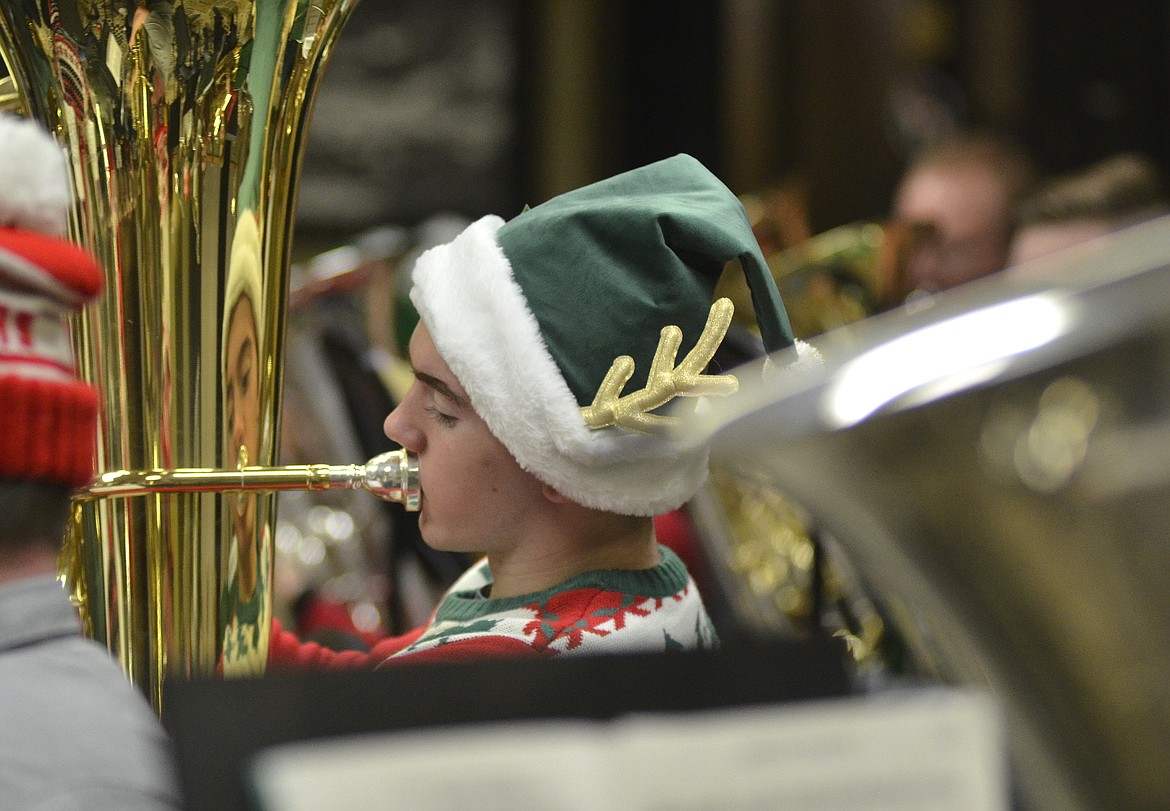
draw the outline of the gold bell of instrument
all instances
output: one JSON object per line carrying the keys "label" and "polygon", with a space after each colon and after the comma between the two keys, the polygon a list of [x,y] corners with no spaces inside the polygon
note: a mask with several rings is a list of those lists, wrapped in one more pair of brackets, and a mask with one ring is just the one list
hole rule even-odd
{"label": "gold bell of instrument", "polygon": [[[83,314],[74,336],[82,375],[102,390],[97,469],[147,478],[180,469],[218,470],[272,466],[277,455],[287,274],[298,178],[308,122],[321,72],[354,0],[182,0],[130,4],[102,0],[5,0],[0,6],[0,48],[13,84],[4,95],[9,105],[47,125],[65,148],[77,197],[72,226],[73,238],[93,252],[106,271],[104,296]],[[262,672],[270,622],[275,496],[240,490],[238,483],[216,492],[153,492],[136,499],[93,492],[79,497],[65,563],[67,579],[91,635],[106,644],[160,712],[165,677]]]}
{"label": "gold bell of instrument", "polygon": [[[765,257],[785,305],[795,337],[807,340],[841,326],[852,323],[899,306],[910,291],[906,273],[906,263],[912,246],[922,238],[921,228],[894,222],[859,221],[836,227],[779,250],[765,251]],[[735,306],[737,323],[755,332],[750,295],[741,273],[725,273],[719,281],[714,296],[730,298]]]}

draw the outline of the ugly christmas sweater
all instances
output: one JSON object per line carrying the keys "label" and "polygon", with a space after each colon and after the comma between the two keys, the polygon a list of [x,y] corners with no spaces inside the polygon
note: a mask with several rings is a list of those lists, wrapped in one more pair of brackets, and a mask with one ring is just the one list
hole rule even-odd
{"label": "ugly christmas sweater", "polygon": [[495,656],[538,657],[716,648],[716,634],[692,579],[680,559],[670,550],[660,546],[661,563],[647,570],[605,570],[583,573],[545,591],[497,600],[482,595],[492,581],[486,558],[471,568],[451,586],[425,626],[401,636],[380,640],[368,653],[353,651],[336,652],[312,643],[304,643],[275,623],[269,646],[269,664],[275,667],[376,667],[400,663],[449,662]]}

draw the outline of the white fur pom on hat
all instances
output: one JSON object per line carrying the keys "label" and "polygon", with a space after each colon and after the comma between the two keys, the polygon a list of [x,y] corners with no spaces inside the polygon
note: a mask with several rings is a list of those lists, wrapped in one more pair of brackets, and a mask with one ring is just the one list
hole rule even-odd
{"label": "white fur pom on hat", "polygon": [[0,226],[32,231],[55,236],[64,236],[67,229],[67,217],[72,198],[66,165],[61,149],[37,122],[5,114],[0,123]]}
{"label": "white fur pom on hat", "polygon": [[96,391],[76,377],[70,332],[70,317],[101,290],[102,271],[90,254],[64,239],[72,197],[63,152],[39,123],[0,113],[0,479],[28,479],[80,487],[93,474],[97,403]]}

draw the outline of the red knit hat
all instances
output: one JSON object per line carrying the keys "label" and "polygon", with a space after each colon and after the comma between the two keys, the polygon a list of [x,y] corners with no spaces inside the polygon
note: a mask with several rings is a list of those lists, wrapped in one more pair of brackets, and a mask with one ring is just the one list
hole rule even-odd
{"label": "red knit hat", "polygon": [[94,474],[97,406],[97,391],[76,377],[70,332],[70,317],[101,291],[102,271],[90,255],[64,239],[71,200],[70,187],[63,153],[51,136],[38,123],[0,112],[0,479],[40,480],[76,487],[86,484]]}

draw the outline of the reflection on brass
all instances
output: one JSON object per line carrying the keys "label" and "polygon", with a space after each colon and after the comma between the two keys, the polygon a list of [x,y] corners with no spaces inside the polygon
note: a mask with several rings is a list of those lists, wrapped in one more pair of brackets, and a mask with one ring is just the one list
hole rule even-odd
{"label": "reflection on brass", "polygon": [[[879,611],[844,558],[837,553],[831,537],[823,536],[802,507],[787,495],[741,471],[714,470],[710,485],[693,507],[706,521],[720,524],[724,539],[716,555],[738,581],[726,591],[738,595],[740,618],[760,630],[771,629],[799,635],[825,631],[843,639],[863,681],[897,669],[895,644]],[[844,225],[780,248],[760,239],[797,338],[814,342],[820,335],[891,309],[901,302],[909,291],[904,272],[909,246],[919,233],[894,223],[860,222]],[[725,272],[715,291],[734,300],[737,323],[756,333],[749,291],[741,272]]]}
{"label": "reflection on brass", "polygon": [[711,472],[711,484],[725,518],[731,546],[725,550],[722,561],[737,578],[741,578],[753,595],[767,607],[766,612],[785,619],[789,628],[798,628],[811,617],[814,601],[814,563],[816,552],[808,527],[808,518],[793,502],[770,486],[766,479],[718,468]]}
{"label": "reflection on brass", "polygon": [[831,539],[819,533],[811,515],[788,495],[776,488],[767,473],[744,466],[713,465],[709,481],[690,507],[707,531],[705,541],[725,591],[734,602],[738,620],[756,632],[801,637],[825,633],[841,639],[855,667],[859,682],[884,678],[893,667],[885,623],[850,564]]}
{"label": "reflection on brass", "polygon": [[20,115],[24,113],[22,105],[22,99],[11,77],[5,76],[0,79],[0,110],[10,113]]}
{"label": "reflection on brass", "polygon": [[980,432],[980,446],[984,468],[989,474],[1010,479],[1038,492],[1056,492],[1068,483],[1086,461],[1090,441],[1101,415],[1102,399],[1091,383],[1072,376],[1055,380],[1038,394],[1034,403],[1003,405],[988,415]]}
{"label": "reflection on brass", "polygon": [[[288,259],[301,150],[319,74],[354,1],[324,0],[307,5],[289,0],[176,0],[170,3],[128,4],[97,0],[26,1],[0,6],[0,46],[24,113],[43,121],[66,148],[77,197],[72,235],[95,254],[106,270],[104,295],[83,314],[75,334],[81,373],[103,391],[97,470],[140,471],[273,465],[276,456]],[[158,493],[140,498],[88,498],[77,504],[69,579],[90,633],[113,650],[131,677],[161,710],[163,681],[168,674],[253,673],[263,670],[271,611],[273,495]]]}

